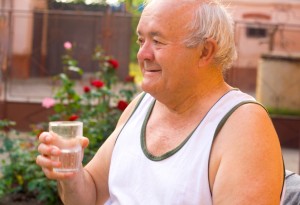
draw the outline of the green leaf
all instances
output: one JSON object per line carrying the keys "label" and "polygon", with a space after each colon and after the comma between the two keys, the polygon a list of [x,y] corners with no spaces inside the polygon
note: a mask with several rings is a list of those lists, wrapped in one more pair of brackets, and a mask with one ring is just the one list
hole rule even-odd
{"label": "green leaf", "polygon": [[74,66],[70,66],[69,65],[68,70],[75,72],[76,72],[81,75],[83,74],[83,72],[81,68]]}
{"label": "green leaf", "polygon": [[7,152],[8,151],[12,150],[13,146],[13,141],[11,139],[7,138],[5,138],[3,143],[5,148],[6,148]]}
{"label": "green leaf", "polygon": [[65,73],[61,73],[59,76],[60,78],[63,82],[64,83],[68,83],[69,82],[69,78],[68,77]]}
{"label": "green leaf", "polygon": [[69,59],[67,62],[68,65],[71,66],[76,66],[77,65],[77,61],[73,59]]}

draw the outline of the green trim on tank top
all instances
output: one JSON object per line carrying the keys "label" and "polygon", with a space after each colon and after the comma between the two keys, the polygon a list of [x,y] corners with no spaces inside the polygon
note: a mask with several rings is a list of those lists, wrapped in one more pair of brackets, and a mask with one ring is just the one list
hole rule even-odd
{"label": "green trim on tank top", "polygon": [[[229,110],[221,120],[217,126],[213,137],[212,143],[210,148],[208,164],[208,182],[209,184],[209,172],[210,162],[212,147],[215,140],[217,136],[225,124],[228,119],[232,114],[233,112],[243,105],[248,104],[255,104],[259,105],[269,114],[268,110],[260,103],[256,101],[252,100],[247,100],[239,103]],[[285,177],[285,166],[284,159],[283,162],[283,171],[284,175],[283,180]],[[279,196],[282,196],[283,189],[284,185],[284,181],[282,187],[281,191],[281,195]],[[210,185],[209,188],[211,196],[212,196],[212,191]],[[283,159],[283,155],[282,158]]]}
{"label": "green trim on tank top", "polygon": [[138,100],[138,101],[134,108],[129,117],[119,132],[116,138],[115,143],[115,145],[117,141],[121,132],[122,132],[124,128],[127,124],[137,109],[144,98],[146,94],[144,91],[141,95],[141,96]]}
{"label": "green trim on tank top", "polygon": [[172,150],[169,151],[164,154],[159,156],[155,156],[148,152],[145,137],[146,126],[151,114],[155,104],[156,100],[153,100],[152,104],[151,102],[150,108],[148,111],[142,126],[141,134],[140,139],[141,137],[141,146],[144,153],[147,158],[153,161],[160,161],[165,159],[171,156],[181,149],[192,135],[196,129],[193,130],[183,142],[178,146]]}
{"label": "green trim on tank top", "polygon": [[143,152],[147,158],[153,161],[161,161],[173,155],[177,152],[184,146],[194,133],[195,131],[206,117],[212,108],[227,94],[232,91],[239,91],[239,89],[235,88],[233,88],[220,97],[210,108],[198,124],[193,131],[189,134],[185,140],[178,145],[178,146],[162,155],[158,156],[156,156],[148,152],[146,141],[145,137],[146,127],[147,124],[154,107],[156,100],[154,99],[153,101],[150,105],[149,109],[147,113],[144,121],[142,125],[141,134],[140,136],[141,146]]}

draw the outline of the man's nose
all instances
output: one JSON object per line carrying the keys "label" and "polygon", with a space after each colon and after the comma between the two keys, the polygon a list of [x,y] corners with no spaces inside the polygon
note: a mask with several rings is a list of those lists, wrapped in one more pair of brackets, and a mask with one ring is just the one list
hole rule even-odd
{"label": "man's nose", "polygon": [[154,57],[153,50],[150,43],[147,42],[146,44],[146,42],[142,45],[141,45],[137,54],[137,57],[139,61],[149,60],[153,60]]}

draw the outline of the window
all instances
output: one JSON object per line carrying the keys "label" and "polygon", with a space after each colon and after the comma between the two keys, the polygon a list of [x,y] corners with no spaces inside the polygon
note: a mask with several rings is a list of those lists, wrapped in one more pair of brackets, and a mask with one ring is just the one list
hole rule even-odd
{"label": "window", "polygon": [[246,32],[247,37],[250,38],[263,38],[267,37],[267,29],[265,28],[251,27],[247,27]]}

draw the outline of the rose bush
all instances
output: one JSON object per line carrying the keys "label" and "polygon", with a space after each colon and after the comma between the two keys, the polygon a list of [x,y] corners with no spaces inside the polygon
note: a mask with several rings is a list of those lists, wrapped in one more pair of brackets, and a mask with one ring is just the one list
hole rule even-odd
{"label": "rose bush", "polygon": [[4,204],[21,203],[27,201],[34,205],[42,204],[57,205],[61,204],[60,200],[57,194],[56,183],[55,181],[48,180],[44,175],[40,168],[35,163],[35,159],[38,154],[36,148],[37,142],[35,137],[20,137],[18,132],[13,127],[16,123],[2,118],[0,121],[0,140],[3,144],[0,148],[0,153],[2,156],[1,164],[0,195],[0,202],[5,201]]}
{"label": "rose bush", "polygon": [[[93,156],[101,145],[115,128],[118,119],[129,103],[137,92],[137,88],[133,76],[129,76],[124,79],[124,81],[118,78],[117,71],[119,68],[119,64],[117,60],[110,56],[106,55],[104,50],[100,46],[96,46],[92,59],[97,62],[98,70],[90,79],[79,82],[70,78],[74,72],[80,75],[84,74],[83,70],[78,67],[78,61],[73,56],[73,44],[70,42],[64,42],[65,53],[62,58],[63,68],[63,72],[56,77],[55,80],[58,85],[54,96],[49,96],[43,106],[48,109],[51,104],[55,113],[55,114],[49,117],[49,121],[66,120],[74,121],[75,120],[82,121],[84,124],[84,136],[88,137],[90,141],[89,147],[86,149],[85,154],[84,163],[88,162]],[[42,129],[47,130],[48,123],[45,122]],[[36,133],[37,135],[43,130],[39,129]],[[51,101],[52,97],[55,102]],[[82,85],[78,88],[78,84]]]}
{"label": "rose bush", "polygon": [[[88,137],[90,141],[89,147],[85,151],[85,156],[83,162],[84,165],[92,158],[98,149],[110,134],[113,130],[119,117],[137,92],[137,88],[134,82],[134,78],[130,75],[123,81],[119,79],[116,72],[119,67],[118,61],[110,56],[106,55],[103,49],[99,46],[96,47],[92,60],[97,61],[99,70],[88,80],[75,80],[70,77],[75,73],[79,75],[84,74],[82,69],[78,67],[78,61],[73,58],[73,46],[71,42],[64,43],[65,53],[62,57],[63,67],[63,72],[54,78],[55,83],[55,94],[44,99],[41,106],[47,109],[53,109],[54,114],[49,117],[49,121],[66,120],[72,121],[76,120],[84,122],[84,136]],[[32,126],[32,131],[27,138],[22,138],[16,137],[13,139],[7,135],[14,123],[6,120],[0,121],[0,139],[2,139],[3,146],[0,150],[0,154],[7,154],[6,158],[2,160],[1,168],[0,191],[0,199],[8,195],[23,195],[22,200],[37,199],[42,204],[57,205],[61,203],[57,193],[56,182],[46,178],[40,167],[35,164],[35,159],[37,155],[38,136],[42,132],[48,130],[48,122],[42,122]]]}

